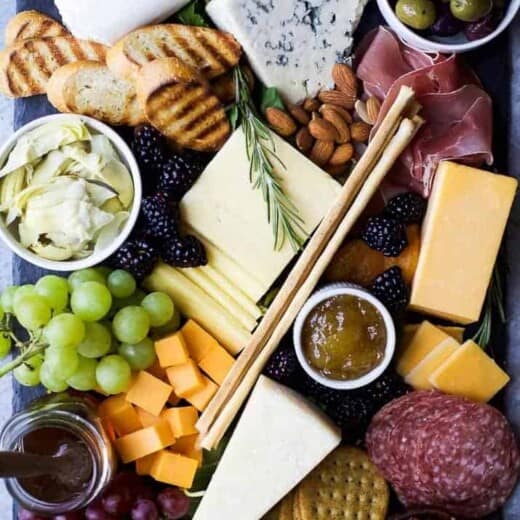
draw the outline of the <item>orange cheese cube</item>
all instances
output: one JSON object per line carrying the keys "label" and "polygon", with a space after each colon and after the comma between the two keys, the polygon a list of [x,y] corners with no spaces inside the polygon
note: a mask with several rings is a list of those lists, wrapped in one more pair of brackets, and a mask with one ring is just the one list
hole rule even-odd
{"label": "orange cheese cube", "polygon": [[165,382],[168,382],[168,380],[165,369],[161,367],[158,359],[156,359],[153,365],[146,370],[149,373],[155,377]]}
{"label": "orange cheese cube", "polygon": [[164,420],[155,425],[124,436],[115,441],[115,447],[123,463],[127,463],[132,462],[170,446],[175,443],[175,438],[168,423]]}
{"label": "orange cheese cube", "polygon": [[102,420],[110,425],[118,436],[122,436],[136,431],[142,428],[140,420],[136,411],[131,404],[126,401],[124,394],[119,395],[108,398],[99,406],[99,413]]}
{"label": "orange cheese cube", "polygon": [[218,387],[215,383],[205,376],[203,376],[204,384],[203,388],[185,397],[186,400],[201,412],[204,411],[207,406],[217,391]]}
{"label": "orange cheese cube", "polygon": [[203,377],[199,369],[192,359],[180,365],[167,368],[167,375],[170,382],[176,395],[184,398],[190,394],[200,390],[204,387],[204,382]]}
{"label": "orange cheese cube", "polygon": [[101,417],[108,417],[128,406],[129,406],[125,394],[117,394],[109,397],[105,399],[100,403],[98,408],[98,412]]}
{"label": "orange cheese cube", "polygon": [[152,426],[153,426],[162,420],[160,416],[156,416],[139,407],[136,407],[136,411],[142,426],[142,428],[146,428]]}
{"label": "orange cheese cube", "polygon": [[170,396],[172,389],[170,386],[159,379],[144,371],[140,371],[134,379],[131,386],[126,395],[126,400],[152,414],[158,416],[164,407]]}
{"label": "orange cheese cube", "polygon": [[206,373],[213,381],[220,385],[221,385],[234,364],[234,359],[221,345],[215,345],[208,351],[198,364],[202,371]]}
{"label": "orange cheese cube", "polygon": [[167,367],[179,365],[188,361],[190,356],[188,350],[185,340],[181,331],[178,331],[172,335],[155,342],[155,350],[161,367]]}
{"label": "orange cheese cube", "polygon": [[171,448],[171,451],[188,457],[197,460],[199,463],[199,467],[202,463],[203,459],[203,450],[197,446],[199,435],[197,434],[183,437],[177,440],[176,444]]}
{"label": "orange cheese cube", "polygon": [[151,454],[136,460],[135,465],[137,475],[145,476],[149,475],[150,470],[155,459],[156,453]]}
{"label": "orange cheese cube", "polygon": [[175,437],[178,438],[199,433],[195,426],[198,419],[198,413],[196,408],[192,406],[185,406],[183,407],[170,408],[163,411],[160,417],[168,421]]}
{"label": "orange cheese cube", "polygon": [[198,461],[166,450],[157,454],[150,470],[150,475],[156,480],[160,482],[187,489],[191,488],[198,466]]}
{"label": "orange cheese cube", "polygon": [[198,364],[208,352],[212,348],[219,345],[216,339],[207,332],[193,320],[188,320],[181,330],[187,346],[190,355]]}

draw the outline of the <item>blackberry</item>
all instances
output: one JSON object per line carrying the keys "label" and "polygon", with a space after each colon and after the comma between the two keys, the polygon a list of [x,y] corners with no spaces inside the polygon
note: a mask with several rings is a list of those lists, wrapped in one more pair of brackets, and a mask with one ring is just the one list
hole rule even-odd
{"label": "blackberry", "polygon": [[294,349],[291,347],[281,347],[276,350],[269,360],[264,370],[264,374],[273,379],[283,384],[290,385],[293,381],[295,375],[298,371],[299,365]]}
{"label": "blackberry", "polygon": [[364,437],[365,432],[372,418],[378,409],[370,399],[350,393],[346,393],[345,398],[328,411],[328,414],[331,418],[343,431],[344,439],[353,442]]}
{"label": "blackberry", "polygon": [[147,240],[140,238],[133,238],[128,240],[108,259],[107,263],[112,267],[118,269],[123,269],[131,273],[138,281],[142,281],[152,270],[158,258],[158,253],[156,247]]}
{"label": "blackberry", "polygon": [[333,409],[344,396],[345,392],[327,387],[319,383],[305,373],[303,373],[300,379],[298,386],[301,392],[322,407],[326,409]]}
{"label": "blackberry", "polygon": [[396,257],[407,247],[408,243],[405,227],[403,224],[394,219],[383,216],[376,216],[369,219],[362,234],[362,238],[369,247],[382,253],[386,256]]}
{"label": "blackberry", "polygon": [[145,197],[142,202],[141,209],[141,213],[144,226],[146,233],[157,239],[162,239],[169,240],[178,236],[178,209],[176,204],[172,204],[167,201],[162,194],[156,194]]}
{"label": "blackberry", "polygon": [[389,201],[385,209],[386,214],[387,214],[400,222],[407,224],[419,223],[423,220],[426,209],[426,200],[417,194],[412,192],[397,195]]}
{"label": "blackberry", "polygon": [[359,395],[364,397],[373,402],[377,409],[381,408],[386,404],[394,399],[406,394],[409,388],[401,377],[392,369],[389,369],[377,379],[365,387],[364,387],[359,390]]}
{"label": "blackberry", "polygon": [[166,160],[167,154],[165,140],[162,134],[153,127],[149,125],[140,125],[135,129],[131,146],[140,168],[143,185],[145,193],[151,193],[156,191],[159,177],[159,172]]}
{"label": "blackberry", "polygon": [[177,237],[164,244],[161,250],[161,256],[165,262],[175,267],[185,268],[196,267],[207,264],[207,259],[205,250],[203,244],[195,236],[187,235],[183,238]]}
{"label": "blackberry", "polygon": [[388,308],[391,313],[397,313],[403,311],[407,306],[409,299],[409,291],[403,279],[401,269],[395,265],[378,276],[377,276],[369,290]]}
{"label": "blackberry", "polygon": [[173,200],[180,201],[184,195],[193,185],[204,169],[205,165],[202,161],[195,159],[189,160],[188,156],[174,155],[167,160],[162,166],[159,176],[158,190]]}

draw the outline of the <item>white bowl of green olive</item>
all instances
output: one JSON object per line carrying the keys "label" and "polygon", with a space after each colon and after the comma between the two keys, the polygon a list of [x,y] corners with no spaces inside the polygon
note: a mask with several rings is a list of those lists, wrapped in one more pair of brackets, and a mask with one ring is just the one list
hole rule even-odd
{"label": "white bowl of green olive", "polygon": [[389,25],[406,44],[426,52],[451,53],[461,53],[473,50],[493,40],[509,26],[520,9],[520,0],[377,0],[380,9],[386,21]]}

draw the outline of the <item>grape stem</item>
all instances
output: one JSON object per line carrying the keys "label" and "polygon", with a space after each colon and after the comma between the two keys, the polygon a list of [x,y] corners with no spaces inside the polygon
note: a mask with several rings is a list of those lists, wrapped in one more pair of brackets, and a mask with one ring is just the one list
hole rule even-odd
{"label": "grape stem", "polygon": [[0,378],[24,363],[26,361],[36,355],[44,351],[49,345],[33,340],[26,343],[20,342],[12,332],[10,334],[16,344],[16,346],[23,349],[21,354],[11,361],[0,366]]}

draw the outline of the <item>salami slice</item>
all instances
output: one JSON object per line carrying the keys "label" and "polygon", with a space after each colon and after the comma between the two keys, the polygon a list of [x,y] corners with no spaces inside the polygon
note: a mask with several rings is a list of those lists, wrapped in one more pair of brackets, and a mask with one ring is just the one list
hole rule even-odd
{"label": "salami slice", "polygon": [[368,431],[366,441],[368,451],[371,458],[394,488],[403,503],[408,506],[439,508],[459,518],[479,518],[493,512],[504,504],[514,487],[520,473],[520,455],[514,435],[505,417],[496,409],[488,405],[474,402],[455,396],[446,395],[436,391],[413,392],[393,401],[379,411],[373,419]]}

